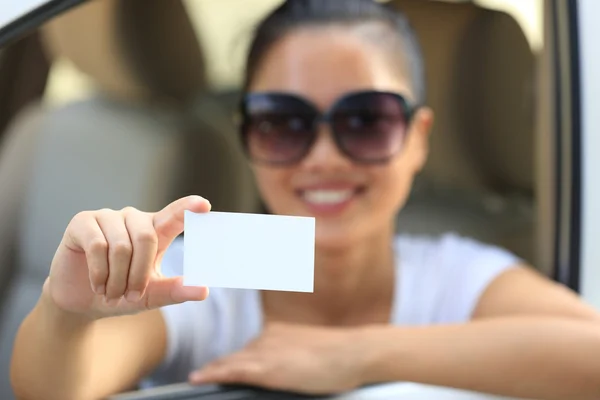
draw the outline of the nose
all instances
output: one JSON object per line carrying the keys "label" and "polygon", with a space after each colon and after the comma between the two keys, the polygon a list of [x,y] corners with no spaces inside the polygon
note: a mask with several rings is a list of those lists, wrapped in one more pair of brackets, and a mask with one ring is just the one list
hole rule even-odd
{"label": "nose", "polygon": [[303,167],[314,170],[342,170],[350,168],[352,164],[350,160],[341,152],[336,144],[333,134],[326,123],[321,123],[318,134],[314,144],[310,152],[303,161]]}

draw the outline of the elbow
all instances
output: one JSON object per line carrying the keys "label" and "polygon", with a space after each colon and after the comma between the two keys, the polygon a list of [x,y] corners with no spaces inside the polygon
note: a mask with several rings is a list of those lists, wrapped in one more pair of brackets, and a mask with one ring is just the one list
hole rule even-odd
{"label": "elbow", "polygon": [[589,348],[594,350],[588,352],[584,359],[582,356],[582,361],[587,359],[589,363],[588,366],[582,374],[581,387],[588,389],[584,391],[588,394],[582,397],[582,400],[595,400],[600,399],[600,324],[596,324],[596,332]]}
{"label": "elbow", "polygon": [[584,386],[588,388],[585,391],[586,394],[581,397],[581,400],[596,400],[600,399],[600,370],[594,377],[590,379],[589,383]]}
{"label": "elbow", "polygon": [[561,399],[566,398],[573,400],[600,400],[600,323],[587,319],[583,321],[576,321],[572,325],[564,324],[564,328],[557,330],[557,341],[553,349],[556,355],[551,363],[546,364],[547,368],[554,369],[553,379],[548,379],[546,389],[549,398]]}
{"label": "elbow", "polygon": [[597,365],[594,372],[589,376],[590,386],[590,392],[589,400],[595,400],[600,399],[600,350],[596,360],[598,360]]}

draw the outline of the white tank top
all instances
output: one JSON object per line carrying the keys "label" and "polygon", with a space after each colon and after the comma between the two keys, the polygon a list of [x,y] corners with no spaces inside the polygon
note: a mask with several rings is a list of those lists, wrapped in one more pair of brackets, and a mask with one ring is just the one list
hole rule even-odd
{"label": "white tank top", "polygon": [[[399,235],[395,241],[397,272],[392,312],[390,324],[406,326],[461,323],[469,321],[483,291],[500,273],[516,265],[520,260],[515,256],[503,250],[452,234],[447,234],[437,238]],[[186,381],[189,373],[210,361],[239,350],[259,334],[262,326],[262,317],[259,291],[249,290],[211,288],[209,299],[203,302],[191,302],[162,308],[167,330],[167,354],[162,364],[144,383],[144,387],[162,385]],[[162,271],[167,276],[181,276],[183,271],[183,240],[178,239],[169,248],[163,260]]]}

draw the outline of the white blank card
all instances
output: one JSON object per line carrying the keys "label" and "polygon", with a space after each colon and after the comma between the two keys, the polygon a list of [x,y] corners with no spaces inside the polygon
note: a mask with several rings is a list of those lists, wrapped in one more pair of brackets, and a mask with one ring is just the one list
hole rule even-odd
{"label": "white blank card", "polygon": [[253,214],[213,212],[200,214],[186,211],[184,227],[184,285],[230,288],[304,292],[313,292],[314,285],[315,218]]}

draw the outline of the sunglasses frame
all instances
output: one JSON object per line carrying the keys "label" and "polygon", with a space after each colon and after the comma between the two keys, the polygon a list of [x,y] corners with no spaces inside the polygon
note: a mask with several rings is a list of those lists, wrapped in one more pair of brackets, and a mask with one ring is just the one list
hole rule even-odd
{"label": "sunglasses frame", "polygon": [[[235,119],[239,135],[247,158],[253,163],[274,166],[288,166],[297,164],[307,157],[314,145],[319,135],[313,132],[304,152],[295,159],[283,161],[269,161],[261,159],[257,159],[250,154],[248,139],[248,127],[250,121],[247,104],[253,99],[274,96],[283,96],[296,99],[309,106],[316,111],[315,125],[322,123],[328,124],[334,141],[338,150],[346,157],[355,163],[371,165],[384,164],[388,162],[396,156],[402,151],[403,147],[401,146],[398,151],[386,157],[380,159],[368,160],[358,158],[349,152],[343,145],[340,133],[335,130],[332,119],[337,108],[345,101],[349,98],[362,95],[381,95],[392,96],[402,105],[403,115],[406,125],[406,131],[402,141],[406,141],[406,134],[409,132],[413,117],[420,106],[410,104],[406,97],[399,93],[387,91],[373,90],[362,90],[349,92],[339,97],[325,112],[321,112],[317,106],[310,100],[295,93],[274,91],[256,92],[248,93],[241,98],[238,114]],[[312,131],[316,130],[313,126]]]}

